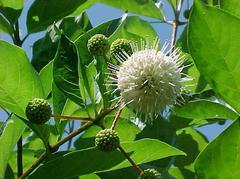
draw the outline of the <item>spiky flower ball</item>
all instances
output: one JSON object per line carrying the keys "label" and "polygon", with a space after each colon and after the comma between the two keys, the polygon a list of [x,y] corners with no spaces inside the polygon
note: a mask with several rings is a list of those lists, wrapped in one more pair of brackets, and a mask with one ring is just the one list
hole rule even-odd
{"label": "spiky flower ball", "polygon": [[96,135],[95,140],[95,144],[99,150],[106,152],[111,152],[115,150],[119,147],[120,141],[120,140],[116,131],[111,129],[106,129],[102,130]]}
{"label": "spiky flower ball", "polygon": [[43,124],[50,119],[51,115],[51,109],[50,105],[47,100],[42,99],[38,98],[36,98],[34,99],[28,103],[28,104],[25,111],[26,115],[26,116],[32,123],[39,124]]}
{"label": "spiky flower ball", "polygon": [[116,56],[120,54],[127,53],[129,55],[131,55],[132,54],[131,41],[126,39],[119,39],[115,40],[111,45],[110,48],[110,52],[112,56]]}
{"label": "spiky flower ball", "polygon": [[105,35],[101,34],[95,34],[95,35],[91,37],[88,41],[87,45],[88,49],[92,54],[97,55],[103,55],[107,53],[110,47],[110,45],[108,39]]}
{"label": "spiky flower ball", "polygon": [[145,46],[143,50],[135,51],[132,55],[120,60],[122,63],[119,68],[116,72],[117,77],[116,81],[117,83],[117,87],[120,91],[121,97],[124,103],[127,104],[139,112],[144,113],[158,113],[166,107],[171,105],[175,103],[177,98],[181,91],[182,73],[181,73],[183,68],[181,66],[182,62],[182,58],[179,53],[179,49],[175,49],[172,53],[171,51],[165,52],[167,46],[164,46],[161,51],[157,51],[157,47],[149,48]]}
{"label": "spiky flower ball", "polygon": [[161,179],[162,178],[160,173],[154,169],[148,169],[144,170],[139,176],[138,179]]}

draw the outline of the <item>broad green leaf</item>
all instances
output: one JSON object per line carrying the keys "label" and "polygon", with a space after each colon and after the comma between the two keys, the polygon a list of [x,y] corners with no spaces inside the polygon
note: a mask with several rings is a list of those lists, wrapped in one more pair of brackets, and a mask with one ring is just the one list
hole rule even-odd
{"label": "broad green leaf", "polygon": [[23,8],[24,0],[16,0],[18,1],[14,0],[0,0],[0,6],[9,7],[15,9],[22,9]]}
{"label": "broad green leaf", "polygon": [[128,16],[127,18],[122,21],[122,22],[116,30],[109,38],[110,42],[112,42],[118,38],[125,38],[133,41],[139,44],[140,44],[141,40],[147,39],[149,41],[150,45],[158,36],[156,32],[149,22],[143,20],[137,16]]}
{"label": "broad green leaf", "polygon": [[8,20],[9,22],[10,20],[11,24],[14,24],[17,20],[20,15],[24,4],[24,0],[0,0],[0,11]]}
{"label": "broad green leaf", "polygon": [[41,73],[39,73],[42,84],[44,90],[45,98],[47,98],[47,97],[50,93],[52,90],[53,74],[53,61],[51,61],[39,72]]}
{"label": "broad green leaf", "polygon": [[227,102],[231,105],[240,113],[240,104],[239,106],[240,98],[240,84],[238,78],[240,75],[240,69],[239,71],[240,63],[239,58],[238,49],[240,49],[240,36],[239,32],[240,24],[240,19],[237,18],[215,7],[204,6],[201,2],[195,0],[195,4],[190,18],[188,33],[188,41],[190,53],[193,58],[198,69],[203,76],[216,92],[220,96]]}
{"label": "broad green leaf", "polygon": [[174,166],[183,167],[187,165],[192,165],[198,155],[206,146],[208,142],[205,136],[204,136],[199,132],[192,128],[185,128],[185,129],[177,131],[176,141],[175,146],[179,149],[183,151],[188,155],[184,156],[176,156],[175,159]]}
{"label": "broad green leaf", "polygon": [[238,116],[238,114],[231,109],[222,104],[215,102],[207,100],[194,100],[196,101],[191,101],[187,103],[182,106],[178,107],[175,106],[173,109],[173,114],[179,117],[185,118],[198,120],[211,119],[217,119],[215,118],[222,119],[228,119],[235,120]]}
{"label": "broad green leaf", "polygon": [[10,34],[12,33],[12,28],[11,27],[4,17],[0,14],[0,32],[4,32]]}
{"label": "broad green leaf", "polygon": [[195,178],[195,176],[194,172],[193,172],[190,170],[183,167],[171,167],[168,171],[170,175],[176,178],[177,179],[191,179]]}
{"label": "broad green leaf", "polygon": [[[95,73],[92,73],[93,70],[89,71],[89,64],[90,64],[95,61],[93,56],[92,56],[88,50],[87,45],[88,40],[94,35],[97,34],[103,34],[107,36],[107,37],[111,35],[116,29],[119,25],[120,21],[119,19],[115,19],[104,23],[94,28],[82,35],[74,42],[77,48],[78,53],[78,57],[79,63],[78,61],[79,75],[79,84],[81,91],[82,96],[84,96],[84,100],[88,95],[92,103],[95,103],[95,94],[93,88],[93,84],[94,84],[92,80],[93,78],[95,79],[96,78]],[[103,60],[100,56],[98,59]],[[100,74],[106,76],[104,75],[106,74],[102,73]],[[98,85],[104,85],[99,83]],[[86,92],[88,93],[86,95],[85,91]],[[98,78],[99,80],[99,75]]]}
{"label": "broad green leaf", "polygon": [[65,0],[58,0],[56,4],[56,0],[47,0],[49,1],[41,0],[35,0],[28,12],[27,19],[27,23],[28,33],[32,33],[44,30],[50,25],[54,22],[55,22],[69,15],[73,14],[73,16],[79,15],[80,14],[93,4],[96,0],[76,0],[67,2],[67,4]]}
{"label": "broad green leaf", "polygon": [[71,41],[75,41],[78,37],[86,32],[91,29],[92,29],[92,26],[87,14],[85,12],[75,17],[68,17],[63,19],[63,20],[58,23],[59,25],[59,29],[61,29],[64,33]]}
{"label": "broad green leaf", "polygon": [[111,6],[122,9],[123,10],[142,15],[155,18],[162,20],[163,20],[163,15],[160,9],[156,6],[152,0],[130,0],[132,1],[126,0],[113,0],[115,1],[109,0],[99,0],[99,2],[101,2],[110,6]]}
{"label": "broad green leaf", "polygon": [[30,100],[35,97],[43,97],[43,90],[39,76],[36,72],[32,67],[24,51],[20,48],[3,41],[0,41],[0,82],[1,80],[0,87],[0,105],[5,108],[10,110],[15,113],[21,116],[24,116],[25,107]]}
{"label": "broad green leaf", "polygon": [[155,119],[150,123],[145,126],[141,132],[142,133],[137,134],[137,139],[147,138],[151,138],[160,140],[169,144],[173,143],[173,137],[175,137],[175,129],[174,129],[169,121],[167,121],[160,117],[159,117]]}
{"label": "broad green leaf", "polygon": [[52,41],[51,37],[50,37],[49,33],[45,33],[47,34],[42,38],[38,40],[34,43],[32,48],[33,54],[31,62],[35,69],[39,72],[52,60],[53,60],[57,50],[57,43],[56,41]]}
{"label": "broad green leaf", "polygon": [[240,5],[240,1],[238,0],[230,0],[232,1],[226,0],[219,0],[220,6],[220,8],[226,10],[230,13],[236,16],[240,17],[240,11],[239,9]]}
{"label": "broad green leaf", "polygon": [[[32,164],[33,163],[37,160],[36,154],[36,150],[27,149],[23,149],[23,170],[26,171]],[[16,160],[17,156],[17,152],[14,152],[12,155],[10,160],[9,163],[11,166],[15,174],[16,173],[17,175],[17,164]]]}
{"label": "broad green leaf", "polygon": [[86,13],[85,12],[75,17],[67,17],[61,20],[54,25],[49,28],[49,29],[45,36],[34,43],[33,48],[33,55],[32,60],[31,62],[37,71],[39,71],[53,59],[56,53],[57,49],[57,42],[59,38],[59,36],[54,28],[57,27],[57,30],[60,30],[72,41],[79,37],[79,36],[92,28],[91,24]]}
{"label": "broad green leaf", "polygon": [[239,166],[240,160],[239,156],[240,150],[240,120],[238,120],[240,119],[236,120],[225,130],[217,137],[210,143],[207,146],[203,151],[198,157],[195,162],[195,169],[197,176],[197,178],[202,179],[208,179],[213,178],[224,179],[229,178],[233,179],[240,178],[240,173]]}
{"label": "broad green leaf", "polygon": [[[31,65],[26,55],[22,49],[18,47],[3,41],[0,41],[0,82],[0,105],[5,108],[21,116],[25,116],[25,108],[27,104],[32,98],[37,97],[43,97],[43,90],[40,79],[38,75],[34,70]],[[0,138],[0,172],[0,176],[3,176],[12,150],[23,131],[25,126],[19,119],[15,119],[8,122]]]}
{"label": "broad green leaf", "polygon": [[[65,153],[63,156],[57,158],[42,165],[30,175],[29,179],[39,178],[40,176],[43,178],[60,178],[76,176],[92,173],[99,171],[107,171],[119,169],[124,168],[131,166],[131,165],[123,156],[119,151],[108,153],[102,152],[93,147],[88,149]],[[143,139],[134,142],[122,143],[122,147],[128,152],[136,163],[140,164],[163,158],[170,156],[177,155],[184,155],[184,153],[177,149],[172,147],[165,143],[161,142],[157,140],[149,139]]]}
{"label": "broad green leaf", "polygon": [[65,36],[63,34],[59,43],[58,51],[54,59],[53,66],[53,75],[54,81],[57,87],[69,98],[73,101],[80,105],[82,105],[83,101],[81,96],[80,94],[78,72],[78,57],[75,45]]}
{"label": "broad green leaf", "polygon": [[47,124],[40,125],[34,124],[27,120],[27,119],[21,117],[21,116],[15,115],[24,122],[30,129],[34,131],[37,136],[41,139],[44,144],[46,149],[48,149],[49,145],[48,147],[49,142],[48,142],[50,134],[50,126]]}
{"label": "broad green leaf", "polygon": [[6,125],[2,134],[0,137],[0,159],[1,157],[0,164],[0,178],[2,177],[4,178],[5,171],[9,160],[11,156],[12,152],[13,149],[22,133],[23,133],[25,126],[23,122],[16,118],[13,120],[9,120]]}
{"label": "broad green leaf", "polygon": [[136,14],[138,14],[163,20],[163,15],[161,10],[155,5],[153,1],[147,0],[130,0],[132,1],[126,0],[113,0],[115,1],[109,0],[98,0],[98,1],[108,5],[111,6],[122,9],[122,10],[132,12]]}
{"label": "broad green leaf", "polygon": [[14,179],[14,174],[12,169],[10,165],[8,163],[7,168],[5,172],[5,178],[10,179]]}

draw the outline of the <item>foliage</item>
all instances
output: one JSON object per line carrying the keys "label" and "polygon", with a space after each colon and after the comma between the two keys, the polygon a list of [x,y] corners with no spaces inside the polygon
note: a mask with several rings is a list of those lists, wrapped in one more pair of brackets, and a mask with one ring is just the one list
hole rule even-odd
{"label": "foliage", "polygon": [[[168,21],[165,7],[157,0],[78,0],[66,2],[65,0],[34,0],[29,8],[24,0],[0,0],[0,33],[11,37],[12,41],[0,40],[0,110],[8,116],[0,121],[0,178],[57,178],[80,178],[129,179],[138,178],[142,171],[154,171],[158,177],[167,178],[196,178],[203,179],[240,178],[239,140],[240,84],[238,80],[240,73],[239,51],[240,47],[240,4],[238,0],[196,0],[192,3],[187,0],[167,0],[175,17]],[[180,77],[174,81],[182,80],[181,87],[174,88],[174,95],[170,96],[167,89],[164,93],[170,104],[163,104],[163,98],[156,99],[164,110],[161,110],[159,105],[149,105],[155,100],[148,101],[147,89],[152,89],[154,78],[141,80],[141,87],[136,79],[131,90],[127,85],[125,99],[132,93],[134,98],[142,92],[139,100],[132,105],[118,99],[123,93],[115,87],[118,75],[117,65],[128,59],[133,53],[149,47],[158,50],[166,48],[156,40],[158,35],[151,23],[152,19],[157,23],[164,23],[171,26],[173,30],[170,44],[171,48],[162,58],[173,58],[174,71],[179,70]],[[26,105],[35,98],[40,98],[50,104],[52,110],[51,119],[44,124],[35,124],[25,116]],[[123,10],[123,16],[103,23],[97,26],[93,26],[86,10],[96,3],[100,3]],[[198,131],[198,127],[227,121],[231,124],[212,141]],[[43,31],[45,34],[43,38],[34,40],[32,60],[27,56],[24,47],[27,43],[26,39],[35,33]],[[88,42],[95,34],[101,34],[99,46],[108,45],[99,53],[90,53]],[[166,73],[162,66],[149,68],[152,59],[149,60],[141,74],[145,74],[150,69],[163,69],[157,75]],[[159,113],[144,114],[133,108],[141,102],[145,108],[141,111],[159,111]],[[111,148],[111,150],[100,150],[95,144],[95,138],[97,134],[102,146]],[[181,83],[174,83],[171,73],[165,81],[158,76],[159,82],[166,81],[173,86]],[[162,84],[154,87],[155,95],[151,99],[158,98]],[[91,49],[96,50],[96,43],[100,39],[95,39],[90,43]],[[27,26],[27,33],[25,37],[20,36],[23,26]],[[115,133],[98,134],[102,130],[107,132],[110,128]],[[38,117],[44,109],[40,108],[33,115]],[[181,35],[177,36],[180,25],[184,29]],[[26,20],[26,24],[19,23],[23,15]],[[109,51],[110,45],[114,43],[114,53]],[[139,87],[137,94],[131,91],[135,86]],[[143,56],[150,58],[149,54],[145,55],[143,50],[139,58]],[[184,81],[189,76],[194,79],[190,82]],[[123,75],[126,84],[130,80]],[[154,106],[154,110],[148,110],[149,106]],[[146,102],[140,100],[144,95]],[[132,66],[125,70],[134,70]],[[136,15],[128,15],[128,11]],[[185,58],[181,65],[181,57]],[[144,66],[139,62],[139,68]],[[144,16],[152,18],[147,20]],[[127,49],[125,53],[122,49]]]}

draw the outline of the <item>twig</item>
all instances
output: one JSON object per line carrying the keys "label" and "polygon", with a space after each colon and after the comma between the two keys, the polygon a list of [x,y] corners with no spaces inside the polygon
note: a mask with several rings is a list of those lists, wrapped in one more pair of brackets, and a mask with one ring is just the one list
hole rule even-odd
{"label": "twig", "polygon": [[121,114],[123,110],[123,108],[119,109],[119,110],[116,115],[112,124],[111,128],[113,131],[115,127]]}
{"label": "twig", "polygon": [[82,120],[89,121],[93,121],[94,119],[90,117],[86,117],[72,116],[66,116],[58,114],[52,114],[51,116],[53,117],[65,119],[70,120]]}
{"label": "twig", "polygon": [[143,170],[131,159],[131,158],[124,149],[120,146],[118,147],[121,152],[125,157],[132,165],[133,167],[137,169],[140,174]]}
{"label": "twig", "polygon": [[22,174],[23,172],[23,166],[22,151],[22,136],[21,136],[17,143],[17,173],[19,178]]}
{"label": "twig", "polygon": [[22,179],[29,175],[44,159],[48,156],[48,153],[46,152],[44,152],[31,166],[28,170],[19,177],[19,179]]}
{"label": "twig", "polygon": [[175,20],[173,21],[172,32],[171,43],[171,47],[172,51],[175,49],[173,48],[176,42],[177,33],[178,29],[178,25],[180,24],[179,17],[181,11],[183,0],[179,0],[177,8],[174,10]]}
{"label": "twig", "polygon": [[62,144],[66,143],[66,142],[82,132],[92,126],[96,124],[101,120],[107,115],[117,108],[118,106],[116,105],[112,107],[112,108],[104,110],[101,110],[95,120],[87,122],[78,129],[56,143],[55,145],[51,146],[50,147],[50,151],[48,152],[46,151],[41,155],[39,159],[35,161],[31,167],[18,178],[21,179],[22,179],[26,177],[36,168],[47,158],[49,154],[56,152]]}

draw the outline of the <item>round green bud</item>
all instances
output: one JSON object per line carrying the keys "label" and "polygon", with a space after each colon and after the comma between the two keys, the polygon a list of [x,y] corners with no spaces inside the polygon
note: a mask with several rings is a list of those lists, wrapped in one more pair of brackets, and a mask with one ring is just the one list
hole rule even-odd
{"label": "round green bud", "polygon": [[91,37],[88,41],[87,45],[89,52],[90,52],[94,55],[103,55],[107,53],[110,47],[109,42],[107,37],[102,34],[95,34],[95,35]]}
{"label": "round green bud", "polygon": [[160,173],[156,170],[154,169],[148,169],[144,170],[139,176],[138,179],[161,179],[162,178]]}
{"label": "round green bud", "polygon": [[190,10],[188,9],[184,11],[183,16],[187,19],[189,19],[190,14]]}
{"label": "round green bud", "polygon": [[120,140],[116,131],[111,129],[105,129],[103,130],[102,130],[96,135],[95,140],[95,144],[98,149],[104,152],[111,152],[115,150],[119,147],[120,143]]}
{"label": "round green bud", "polygon": [[116,40],[111,44],[110,49],[110,53],[113,57],[114,56],[118,54],[124,53],[125,52],[129,55],[131,55],[132,54],[131,41],[126,39],[118,39]]}
{"label": "round green bud", "polygon": [[47,100],[42,99],[38,98],[36,98],[34,99],[28,103],[28,104],[25,111],[26,116],[32,123],[39,124],[43,124],[50,119],[52,111],[50,105]]}

